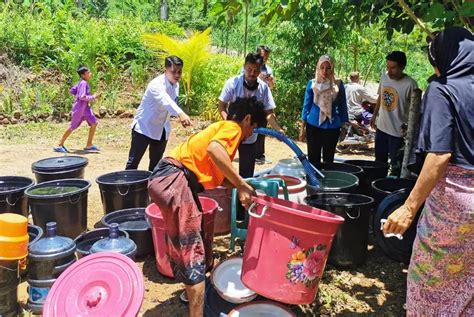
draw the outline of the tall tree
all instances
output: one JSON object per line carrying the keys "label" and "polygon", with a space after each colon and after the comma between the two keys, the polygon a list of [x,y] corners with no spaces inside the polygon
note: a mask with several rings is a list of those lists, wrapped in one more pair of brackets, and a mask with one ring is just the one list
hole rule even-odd
{"label": "tall tree", "polygon": [[165,20],[164,21],[168,20],[168,1],[166,0],[160,0],[160,16],[161,20]]}
{"label": "tall tree", "polygon": [[[410,33],[416,24],[430,36],[431,31],[426,24],[430,24],[432,28],[439,29],[453,25],[460,25],[472,30],[472,17],[474,17],[474,3],[470,0],[377,0],[341,0],[337,1],[329,0],[322,0],[317,2],[306,0],[266,0],[267,9],[261,20],[265,23],[276,18],[291,19],[296,15],[300,14],[302,10],[308,10],[316,6],[323,12],[326,24],[336,28],[364,24],[380,21],[385,23],[389,39],[395,30],[405,33]],[[343,19],[333,23],[335,16]]]}
{"label": "tall tree", "polygon": [[243,40],[243,49],[244,57],[247,52],[248,36],[248,23],[251,12],[255,5],[252,0],[220,0],[215,3],[211,9],[211,14],[218,17],[218,24],[225,20],[229,21],[229,16],[233,18],[242,12],[244,21]]}

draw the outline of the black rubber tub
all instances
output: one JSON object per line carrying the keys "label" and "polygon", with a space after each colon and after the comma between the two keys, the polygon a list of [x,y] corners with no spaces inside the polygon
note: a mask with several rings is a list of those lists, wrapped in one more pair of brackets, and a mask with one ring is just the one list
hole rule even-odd
{"label": "black rubber tub", "polygon": [[18,261],[6,261],[0,260],[0,316],[12,316],[10,317],[18,316],[18,302],[17,289],[20,282],[20,279],[18,275]]}
{"label": "black rubber tub", "polygon": [[324,170],[326,171],[321,171],[325,178],[319,178],[320,183],[321,183],[319,188],[307,184],[306,189],[308,195],[323,192],[356,192],[359,184],[359,180],[358,177],[350,173],[336,171]]}
{"label": "black rubber tub", "polygon": [[36,225],[28,224],[28,229],[29,241],[28,246],[32,245],[40,239],[41,239],[44,233],[43,229],[40,227]]}
{"label": "black rubber tub", "polygon": [[12,176],[0,176],[0,213],[14,213],[22,215],[26,217],[28,216],[27,199],[24,194],[25,190],[34,185],[34,181],[31,179],[26,177]]}
{"label": "black rubber tub", "polygon": [[358,194],[342,193],[319,193],[305,197],[305,203],[313,207],[329,211],[342,217],[345,219],[344,223],[340,226],[334,238],[328,260],[329,263],[339,267],[356,267],[365,263],[367,257],[368,237],[369,215],[374,199],[368,196]]}
{"label": "black rubber tub", "polygon": [[375,207],[386,197],[390,194],[399,190],[404,189],[411,191],[417,181],[412,179],[396,178],[384,178],[373,181],[371,184],[372,194],[371,196],[375,199]]}
{"label": "black rubber tub", "polygon": [[65,236],[73,239],[83,232],[87,229],[87,206],[88,190],[91,185],[90,181],[78,179],[66,179],[40,183],[27,189],[24,194],[28,197],[28,203],[33,219],[34,224],[39,226],[45,231],[47,222],[56,222],[58,235]]}
{"label": "black rubber tub", "polygon": [[64,156],[60,157],[49,158],[37,161],[32,164],[32,171],[35,175],[37,183],[40,183],[48,181],[63,179],[84,179],[84,174],[85,168],[88,163],[88,159],[80,156]]}
{"label": "black rubber tub", "polygon": [[[41,227],[35,225],[29,224],[28,225],[28,229],[27,227],[29,237],[29,241],[28,246],[32,245],[38,241],[43,237],[44,232]],[[21,277],[25,277],[27,275],[28,271],[28,256],[27,259],[27,263],[26,268],[22,269],[20,269],[20,273]]]}
{"label": "black rubber tub", "polygon": [[363,169],[360,167],[355,165],[343,163],[333,162],[323,162],[316,165],[314,166],[320,170],[325,171],[337,171],[349,173],[355,175],[359,177],[363,172]]}
{"label": "black rubber tub", "polygon": [[137,246],[137,250],[136,257],[142,257],[147,255],[154,254],[154,250],[151,226],[147,220],[145,212],[145,208],[130,208],[116,211],[105,215],[101,220],[101,224],[106,227],[113,223],[117,223],[120,229],[127,232],[131,240],[133,240]]}
{"label": "black rubber tub", "polygon": [[[83,233],[75,238],[76,248],[76,253],[79,259],[90,254],[90,249],[94,243],[100,240],[109,236],[109,228],[100,228]],[[123,230],[119,230],[119,236],[121,236],[129,238],[129,234]]]}
{"label": "black rubber tub", "polygon": [[383,163],[374,161],[366,160],[345,160],[344,163],[358,166],[362,168],[364,172],[363,174],[359,176],[360,180],[359,192],[362,194],[371,196],[372,193],[371,188],[371,184],[374,180],[386,177],[388,172],[389,165],[387,163]]}
{"label": "black rubber tub", "polygon": [[100,190],[104,213],[106,214],[114,211],[131,208],[145,208],[150,204],[147,186],[151,172],[139,170],[126,170],[106,174],[98,177],[96,181],[99,186]]}
{"label": "black rubber tub", "polygon": [[423,206],[420,207],[414,220],[403,236],[402,241],[395,237],[385,237],[381,228],[381,220],[386,219],[397,209],[403,205],[411,190],[401,189],[385,197],[378,206],[377,210],[374,217],[374,233],[377,245],[379,246],[386,255],[396,261],[406,263],[404,264],[409,264],[412,252],[413,245],[416,235],[416,228]]}

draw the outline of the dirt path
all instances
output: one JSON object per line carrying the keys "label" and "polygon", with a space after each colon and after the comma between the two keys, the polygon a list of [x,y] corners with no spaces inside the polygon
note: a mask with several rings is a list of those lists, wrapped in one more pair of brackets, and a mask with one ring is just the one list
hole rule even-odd
{"label": "dirt path", "polygon": [[[370,245],[368,263],[357,270],[343,271],[337,270],[328,265],[320,287],[318,298],[313,305],[292,308],[300,316],[331,316],[335,315],[348,316],[355,314],[398,316],[405,314],[402,307],[404,302],[405,290],[406,267],[387,259],[377,248]],[[97,177],[109,172],[123,170],[127,158],[130,139],[129,119],[100,120],[96,143],[103,151],[99,154],[89,154],[79,150],[84,146],[87,130],[84,126],[71,136],[67,145],[75,154],[87,157],[89,161],[85,171],[85,178],[93,183],[88,196],[88,227],[93,228],[103,215],[98,185],[94,182]],[[67,123],[53,124],[47,122],[17,126],[0,127],[0,149],[1,153],[0,174],[34,177],[31,171],[31,163],[41,159],[60,156],[50,150],[67,126]],[[178,299],[182,285],[159,275],[156,270],[154,258],[148,257],[138,262],[139,267],[143,270],[146,291],[144,300],[139,316],[185,316],[186,308]],[[267,158],[275,162],[283,158],[289,158],[293,156],[286,145],[268,137],[266,145]],[[167,148],[172,149],[176,144],[184,139],[190,132],[177,127],[173,132]],[[220,257],[225,256],[229,240],[227,236],[216,239],[216,252]],[[20,299],[25,303],[27,296],[25,282],[20,285]],[[149,160],[145,156],[139,168],[146,169]],[[205,127],[206,123],[195,122],[196,130]],[[350,155],[351,159],[368,157],[363,153],[358,155]],[[257,169],[267,168],[272,165],[257,165]],[[305,152],[305,144],[299,144]]]}

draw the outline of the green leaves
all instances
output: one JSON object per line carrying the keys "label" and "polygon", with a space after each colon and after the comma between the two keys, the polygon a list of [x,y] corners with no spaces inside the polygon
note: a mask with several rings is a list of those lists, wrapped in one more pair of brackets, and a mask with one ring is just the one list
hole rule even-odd
{"label": "green leaves", "polygon": [[465,1],[458,10],[459,14],[459,16],[464,17],[473,17],[474,15],[474,2],[471,2]]}
{"label": "green leaves", "polygon": [[190,36],[182,40],[175,39],[165,34],[160,33],[152,34],[145,34],[143,37],[145,44],[150,47],[157,50],[157,55],[161,61],[167,56],[171,55],[175,55],[179,57],[183,60],[183,73],[182,77],[184,90],[186,99],[185,102],[189,113],[194,92],[192,88],[195,81],[201,80],[205,80],[205,78],[195,78],[196,73],[199,73],[205,67],[210,56],[210,46],[211,42],[210,35],[211,30],[210,28],[202,32],[192,32]]}

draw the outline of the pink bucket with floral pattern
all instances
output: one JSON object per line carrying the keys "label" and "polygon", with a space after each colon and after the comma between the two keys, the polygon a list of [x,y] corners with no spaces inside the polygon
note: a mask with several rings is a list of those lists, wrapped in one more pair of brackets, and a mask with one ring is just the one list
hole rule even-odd
{"label": "pink bucket with floral pattern", "polygon": [[333,238],[337,231],[340,224],[344,223],[344,218],[323,210],[268,196],[253,197],[253,204],[248,210],[250,216],[244,254],[241,280],[248,288],[261,295],[280,302],[291,304],[309,304],[313,302],[317,293],[319,282],[322,276]]}

